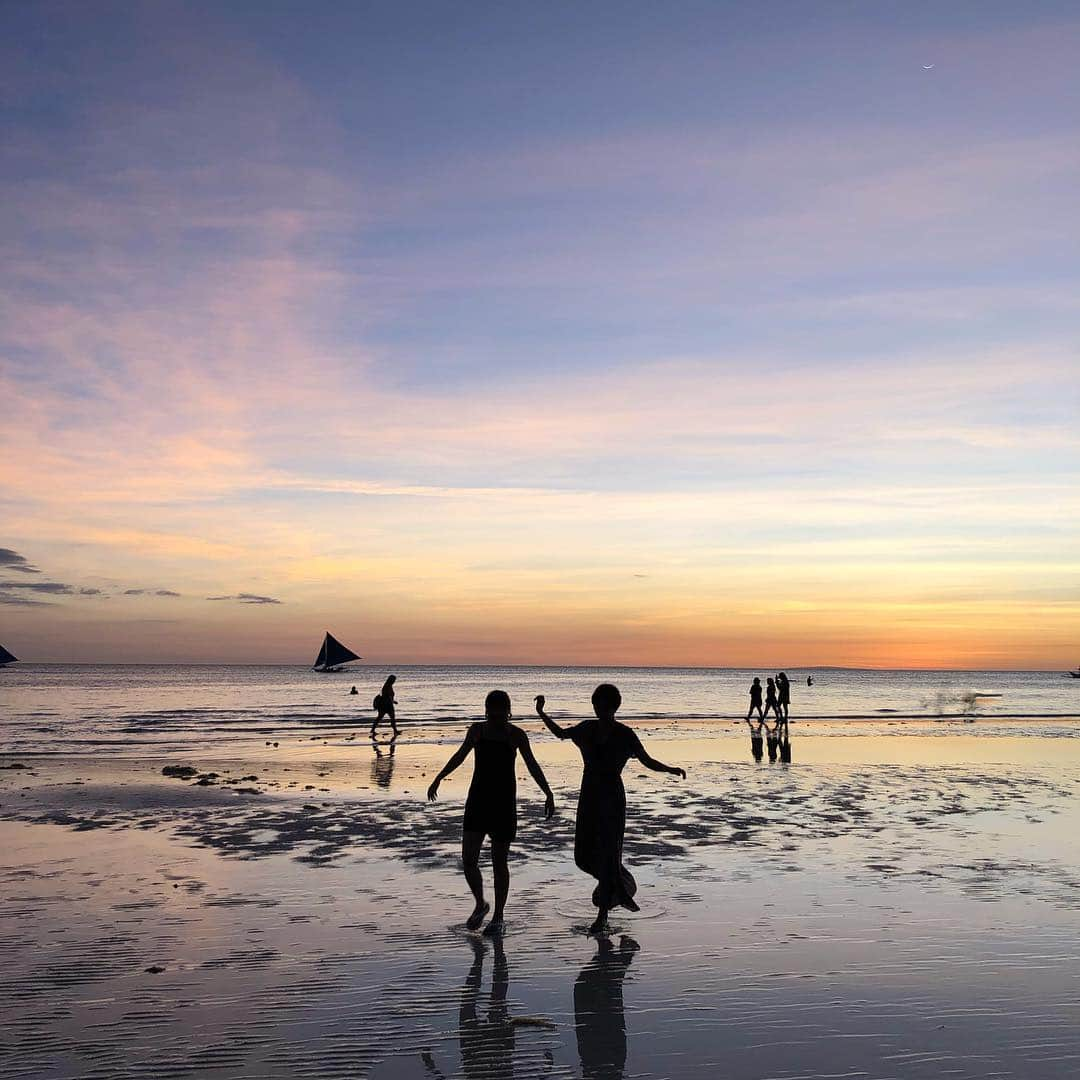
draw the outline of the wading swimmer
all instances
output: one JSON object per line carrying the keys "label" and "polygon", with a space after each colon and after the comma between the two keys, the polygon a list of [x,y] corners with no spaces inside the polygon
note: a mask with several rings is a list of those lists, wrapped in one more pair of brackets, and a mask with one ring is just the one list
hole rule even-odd
{"label": "wading swimmer", "polygon": [[583,767],[575,830],[575,864],[598,880],[592,899],[599,912],[589,932],[597,934],[606,932],[609,909],[621,906],[631,911],[640,910],[633,898],[638,888],[634,879],[622,862],[626,815],[626,798],[621,772],[632,756],[650,770],[686,777],[685,770],[667,765],[649,756],[634,730],[614,719],[622,700],[618,689],[610,684],[601,684],[591,696],[596,718],[586,720],[571,728],[562,728],[544,712],[545,697],[536,697],[536,711],[550,731],[560,739],[572,739],[582,755]]}
{"label": "wading swimmer", "polygon": [[474,771],[466,802],[463,823],[462,859],[465,877],[475,900],[475,908],[465,924],[470,931],[478,929],[490,907],[484,898],[483,882],[478,860],[485,835],[490,838],[495,892],[495,908],[484,934],[492,936],[502,932],[509,885],[508,853],[516,834],[516,756],[519,751],[531,775],[546,798],[545,818],[551,818],[554,812],[554,798],[543,772],[533,755],[525,732],[511,723],[511,702],[508,694],[497,689],[488,694],[485,703],[485,721],[471,725],[464,741],[428,788],[428,799],[435,802],[441,781],[463,763],[471,751],[474,755]]}

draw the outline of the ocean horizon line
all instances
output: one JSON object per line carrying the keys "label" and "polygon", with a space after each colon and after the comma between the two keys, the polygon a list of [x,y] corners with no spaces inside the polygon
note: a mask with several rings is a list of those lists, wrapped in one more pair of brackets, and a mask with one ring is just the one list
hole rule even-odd
{"label": "ocean horizon line", "polygon": [[[878,672],[903,673],[1065,674],[1071,669],[1058,666],[1038,667],[864,666],[817,664],[812,665],[763,663],[735,665],[550,663],[500,663],[447,661],[405,662],[388,660],[365,662],[332,674],[346,674],[350,671],[382,670],[392,668],[403,670],[438,668],[468,670],[525,670],[738,672],[754,670],[816,672],[822,671],[859,673]],[[167,667],[228,669],[243,668],[270,668],[314,670],[305,662],[265,661],[225,662],[170,660],[139,661],[20,660],[17,665],[12,665],[6,670],[13,671],[35,667],[133,667],[156,668]]]}

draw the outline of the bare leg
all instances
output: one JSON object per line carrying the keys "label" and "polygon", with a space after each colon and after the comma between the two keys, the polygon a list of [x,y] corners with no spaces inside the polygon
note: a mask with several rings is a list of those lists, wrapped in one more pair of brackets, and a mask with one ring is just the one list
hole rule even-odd
{"label": "bare leg", "polygon": [[492,841],[491,847],[495,895],[495,906],[491,921],[485,933],[495,934],[501,931],[504,918],[504,909],[508,895],[510,878],[508,865],[509,843]]}
{"label": "bare leg", "polygon": [[480,851],[483,841],[483,833],[467,831],[463,833],[462,850],[462,861],[465,877],[476,902],[474,910],[466,922],[467,929],[474,930],[478,928],[489,908],[484,899],[483,880],[478,864]]}

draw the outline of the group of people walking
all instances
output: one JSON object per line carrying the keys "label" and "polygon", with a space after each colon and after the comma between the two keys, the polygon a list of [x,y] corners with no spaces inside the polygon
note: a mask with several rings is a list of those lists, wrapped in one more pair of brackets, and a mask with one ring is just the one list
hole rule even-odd
{"label": "group of people walking", "polygon": [[[553,816],[555,806],[553,793],[522,729],[511,723],[511,700],[505,691],[495,690],[486,695],[484,720],[470,726],[463,742],[429,786],[428,799],[436,801],[441,781],[474,754],[474,772],[466,801],[463,824],[462,859],[465,876],[476,904],[465,925],[477,931],[490,911],[492,916],[483,934],[495,937],[502,932],[509,887],[508,853],[517,831],[515,759],[519,752],[535,782],[545,797],[545,818]],[[570,727],[561,726],[546,713],[544,695],[535,698],[536,713],[554,737],[572,740],[582,754],[583,770],[576,818],[574,860],[577,866],[597,880],[591,899],[598,912],[589,932],[606,933],[609,912],[618,906],[636,912],[636,882],[622,861],[626,816],[626,796],[621,773],[632,757],[651,770],[686,777],[685,769],[666,765],[649,755],[634,730],[615,719],[622,700],[618,688],[607,683],[597,686],[591,698],[595,716]],[[478,858],[485,837],[490,839],[494,881],[494,911],[486,900]]]}
{"label": "group of people walking", "polygon": [[[754,678],[749,690],[750,702],[746,718],[751,734],[751,751],[755,761],[760,762],[763,758],[765,744],[768,749],[769,761],[774,762],[779,758],[781,762],[790,763],[791,757],[789,734],[790,684],[786,673],[780,672],[774,677],[766,677],[764,708],[762,701],[763,692],[759,676]],[[775,721],[770,727],[770,718]],[[753,719],[755,711],[758,719]]]}

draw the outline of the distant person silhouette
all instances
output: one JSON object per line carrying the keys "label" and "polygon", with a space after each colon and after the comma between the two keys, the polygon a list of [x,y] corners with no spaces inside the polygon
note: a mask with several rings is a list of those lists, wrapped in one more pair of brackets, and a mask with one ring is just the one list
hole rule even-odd
{"label": "distant person silhouette", "polygon": [[354,685],[349,692],[351,696],[358,696],[358,688]]}
{"label": "distant person silhouette", "polygon": [[812,687],[814,683],[813,675],[808,675],[807,677],[806,684],[808,687]]}
{"label": "distant person silhouette", "polygon": [[768,676],[767,681],[765,708],[765,718],[767,719],[771,713],[775,714],[778,721],[782,719],[777,696],[777,689],[773,678]]}
{"label": "distant person silhouette", "polygon": [[511,700],[504,691],[494,690],[488,694],[485,703],[485,721],[471,724],[465,739],[429,787],[428,799],[435,802],[441,781],[463,763],[470,752],[474,753],[474,771],[466,802],[463,823],[462,857],[464,874],[477,904],[465,925],[472,931],[479,927],[488,911],[478,859],[485,835],[490,837],[495,893],[495,908],[485,934],[492,937],[503,930],[505,904],[509,889],[508,850],[516,834],[516,756],[519,751],[531,775],[546,797],[545,818],[551,818],[554,812],[554,798],[543,772],[533,755],[526,732],[511,723]]}
{"label": "distant person silhouette", "polygon": [[751,685],[749,693],[750,697],[750,704],[746,718],[749,722],[752,713],[756,710],[760,719],[764,720],[764,714],[762,710],[762,689],[759,677],[755,677]]}
{"label": "distant person silhouette", "polygon": [[761,762],[763,758],[763,747],[762,722],[758,721],[757,723],[747,720],[751,736],[751,750],[752,756],[755,762]]}
{"label": "distant person silhouette", "polygon": [[782,726],[783,736],[787,736],[789,721],[790,695],[791,694],[790,685],[786,673],[780,672],[776,677],[777,699],[778,703],[777,708],[778,726]]}
{"label": "distant person silhouette", "polygon": [[385,681],[381,691],[373,700],[373,707],[377,712],[376,718],[373,722],[371,732],[373,738],[377,727],[384,717],[388,717],[392,726],[394,737],[399,734],[395,712],[396,698],[394,690],[396,675],[389,675]]}
{"label": "distant person silhouette", "polygon": [[384,753],[383,747],[376,739],[372,738],[372,747],[376,755],[372,761],[371,776],[372,780],[379,788],[390,789],[394,768],[394,757],[396,746],[396,735],[386,745],[387,749]]}
{"label": "distant person silhouette", "polygon": [[598,936],[597,951],[578,975],[573,992],[577,1042],[583,1080],[623,1080],[627,1053],[627,1043],[623,987],[623,981],[629,966],[640,947],[631,937],[621,936],[618,950],[614,949],[608,936]]}
{"label": "distant person silhouette", "polygon": [[591,899],[599,911],[589,933],[602,933],[606,928],[609,909],[621,906],[631,911],[640,910],[633,898],[637,889],[636,881],[622,862],[626,815],[626,798],[621,772],[632,756],[650,770],[686,777],[685,770],[667,765],[649,756],[634,730],[614,718],[622,700],[618,689],[610,684],[600,684],[591,697],[596,716],[569,728],[562,728],[544,712],[545,698],[541,695],[536,698],[537,713],[550,731],[560,739],[572,739],[582,755],[583,769],[576,819],[575,842],[575,864],[598,880]]}

